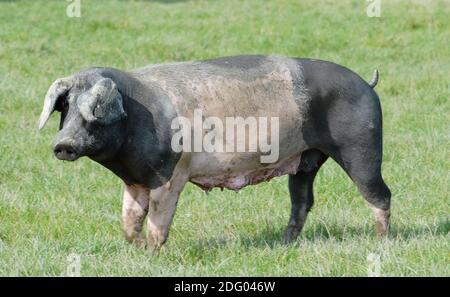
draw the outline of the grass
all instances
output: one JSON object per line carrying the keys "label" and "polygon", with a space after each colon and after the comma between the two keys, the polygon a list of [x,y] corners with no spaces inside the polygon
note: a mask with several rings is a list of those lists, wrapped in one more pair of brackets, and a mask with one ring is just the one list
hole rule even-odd
{"label": "grass", "polygon": [[[290,276],[365,276],[370,265],[367,259],[371,253],[380,256],[381,274],[387,276],[450,276],[450,192],[449,124],[450,20],[450,5],[448,1],[382,1],[381,18],[367,18],[366,13],[367,2],[362,0],[328,1],[237,1],[82,1],[82,18],[66,18],[66,1],[0,1],[0,276],[66,275],[71,254],[79,254],[81,261],[81,276],[101,275]],[[153,255],[125,243],[120,229],[121,181],[111,173],[86,158],[73,163],[57,161],[49,149],[58,124],[56,115],[43,132],[37,133],[37,123],[45,93],[55,79],[94,65],[129,69],[166,61],[203,59],[245,53],[273,54],[326,59],[348,66],[369,80],[375,67],[380,68],[381,76],[377,91],[382,101],[385,129],[383,174],[393,193],[392,233],[389,239],[379,241],[375,238],[371,212],[349,179],[334,162],[328,161],[320,172],[315,184],[316,202],[299,241],[287,247],[280,244],[281,234],[287,222],[290,207],[285,176],[238,192],[214,190],[207,196],[193,185],[188,185],[181,198],[168,243],[158,256]]]}

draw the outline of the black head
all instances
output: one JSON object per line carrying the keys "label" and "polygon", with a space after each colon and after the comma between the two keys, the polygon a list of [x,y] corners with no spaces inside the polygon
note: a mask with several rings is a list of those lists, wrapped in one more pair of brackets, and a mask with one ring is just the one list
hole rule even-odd
{"label": "black head", "polygon": [[88,75],[84,76],[75,76],[56,80],[50,88],[46,96],[42,113],[40,119],[39,130],[43,127],[54,110],[61,112],[60,129],[55,138],[53,147],[55,155],[58,159],[72,161],[82,156],[87,156],[98,161],[106,160],[113,157],[124,141],[126,113],[123,107],[122,96],[113,80],[95,75]]}

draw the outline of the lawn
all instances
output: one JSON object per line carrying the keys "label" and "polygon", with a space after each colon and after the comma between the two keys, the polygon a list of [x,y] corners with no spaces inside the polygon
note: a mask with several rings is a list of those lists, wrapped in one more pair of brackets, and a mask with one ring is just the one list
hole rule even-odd
{"label": "lawn", "polygon": [[[450,81],[450,2],[445,0],[382,1],[380,18],[366,16],[366,0],[324,1],[311,0],[243,1],[81,1],[81,18],[66,17],[67,1],[0,1],[0,276],[68,275],[75,259],[80,259],[80,275],[161,276],[365,276],[377,266],[382,276],[450,276],[450,145]],[[388,239],[380,240],[375,237],[373,214],[348,177],[332,160],[322,167],[315,184],[315,206],[298,241],[288,247],[281,244],[282,233],[287,223],[290,206],[286,176],[238,192],[214,190],[207,195],[190,183],[183,192],[167,244],[157,256],[128,244],[123,238],[120,225],[122,182],[107,170],[85,158],[73,163],[59,161],[52,155],[51,144],[59,122],[58,116],[54,116],[44,131],[38,132],[37,125],[45,93],[54,80],[94,65],[130,69],[168,61],[204,59],[238,54],[272,54],[325,59],[347,66],[369,80],[375,67],[380,70],[380,81],[376,89],[380,97],[384,114],[384,153],[383,174],[392,191],[392,232]]]}

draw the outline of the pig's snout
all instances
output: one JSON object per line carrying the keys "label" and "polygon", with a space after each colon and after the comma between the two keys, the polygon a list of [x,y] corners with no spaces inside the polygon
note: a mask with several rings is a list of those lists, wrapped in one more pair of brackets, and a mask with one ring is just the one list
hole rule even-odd
{"label": "pig's snout", "polygon": [[59,143],[55,145],[54,149],[54,153],[57,158],[61,160],[74,161],[79,157],[79,155],[76,150],[71,144],[67,143]]}

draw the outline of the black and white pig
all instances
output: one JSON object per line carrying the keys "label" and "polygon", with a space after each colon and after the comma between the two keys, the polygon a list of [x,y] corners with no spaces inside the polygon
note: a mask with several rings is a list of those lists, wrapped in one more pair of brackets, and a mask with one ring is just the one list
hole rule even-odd
{"label": "black and white pig", "polygon": [[[123,180],[125,186],[122,212],[124,233],[127,240],[157,249],[166,241],[181,191],[188,181],[208,190],[215,187],[237,190],[247,185],[268,180],[273,177],[289,174],[289,188],[292,205],[290,217],[284,237],[285,243],[296,239],[313,204],[313,181],[320,167],[330,157],[345,170],[374,211],[378,235],[386,235],[389,227],[390,205],[391,194],[381,175],[382,153],[382,115],[379,98],[373,89],[378,81],[378,71],[369,84],[347,68],[325,61],[274,56],[236,56],[203,61],[160,64],[130,71],[123,71],[110,68],[92,68],[55,81],[48,90],[40,120],[39,129],[43,127],[54,110],[61,112],[60,129],[55,139],[53,149],[57,159],[73,161],[83,156],[87,156],[110,170]],[[278,142],[277,160],[269,163],[261,163],[262,150],[239,152],[174,150],[173,139],[178,131],[173,128],[178,118],[193,119],[196,110],[200,110],[203,117],[228,118],[270,117],[279,119],[277,134],[269,136]],[[148,237],[142,235],[143,222],[148,215]]]}

